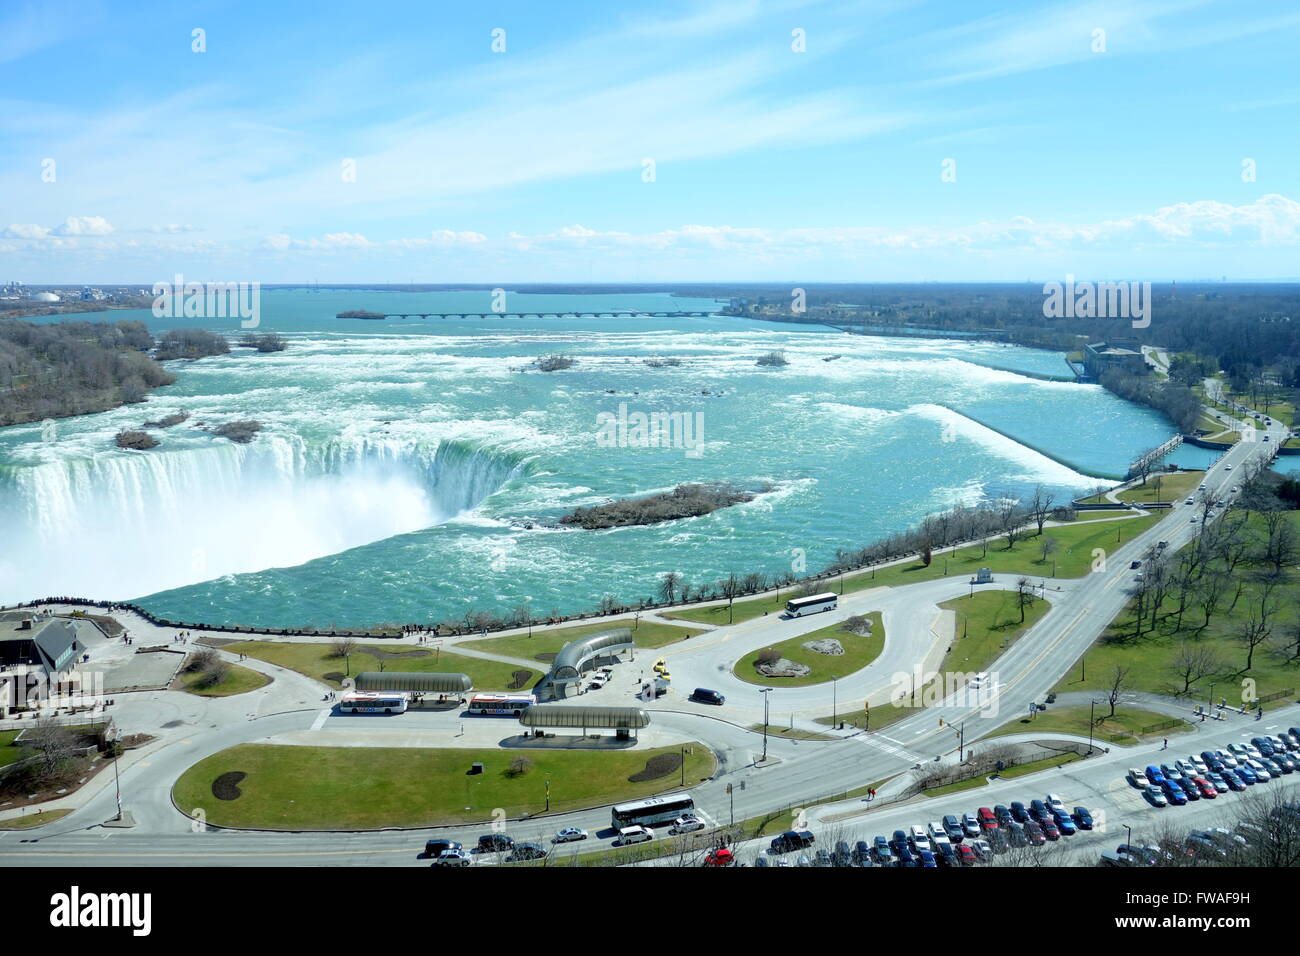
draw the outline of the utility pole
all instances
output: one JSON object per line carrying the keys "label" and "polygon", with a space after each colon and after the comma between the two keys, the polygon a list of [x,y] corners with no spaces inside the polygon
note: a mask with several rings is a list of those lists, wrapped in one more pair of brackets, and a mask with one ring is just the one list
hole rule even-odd
{"label": "utility pole", "polygon": [[764,707],[763,755],[760,762],[765,762],[767,758],[768,726],[769,720],[769,695],[774,688],[768,687],[759,691],[763,695]]}
{"label": "utility pole", "polygon": [[1088,746],[1089,748],[1088,752],[1090,756],[1093,752],[1093,734],[1095,707],[1095,700],[1090,700],[1089,738]]}
{"label": "utility pole", "polygon": [[116,819],[121,822],[123,814],[122,799],[120,783],[120,778],[118,766],[122,750],[121,745],[121,736],[119,735],[114,741],[114,759],[113,763],[114,767],[117,813]]}
{"label": "utility pole", "polygon": [[832,725],[834,728],[837,724],[837,677],[832,674],[833,702]]}

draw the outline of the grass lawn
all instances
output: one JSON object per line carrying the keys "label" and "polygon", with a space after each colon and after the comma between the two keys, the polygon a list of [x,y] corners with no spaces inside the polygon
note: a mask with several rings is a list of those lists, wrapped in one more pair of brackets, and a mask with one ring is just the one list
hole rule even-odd
{"label": "grass lawn", "polygon": [[[647,796],[682,787],[683,776],[680,768],[649,782],[629,782],[657,754],[681,754],[681,746],[645,750],[613,751],[319,747],[244,744],[222,751],[189,768],[174,785],[173,799],[186,812],[202,807],[210,824],[232,827],[318,830],[451,825],[491,820],[495,808],[504,809],[508,818],[544,812],[546,780],[550,780],[550,812],[568,811]],[[716,761],[707,746],[687,743],[684,782],[690,787],[713,774]],[[221,774],[244,772],[237,799],[217,799],[212,785]],[[510,776],[512,761],[523,757],[532,763],[523,775]],[[473,761],[485,764],[482,775],[467,775]]]}
{"label": "grass lawn", "polygon": [[[768,736],[776,736],[788,739],[805,740],[828,740],[837,739],[835,735],[819,733],[814,731],[809,731],[798,728],[781,727],[770,723],[767,729]],[[763,723],[751,725],[748,729],[761,733],[763,729]]]}
{"label": "grass lawn", "polygon": [[985,590],[942,603],[940,607],[953,611],[956,616],[955,639],[940,668],[940,673],[975,672],[986,671],[995,659],[1050,609],[1050,601],[1033,597],[1024,609],[1022,622],[1017,593],[1013,591]]}
{"label": "grass lawn", "polygon": [[202,675],[198,672],[184,672],[179,675],[176,688],[189,693],[204,697],[225,697],[243,693],[257,689],[271,682],[271,678],[251,669],[230,663],[228,673],[218,684],[205,688],[201,688],[194,686]]}
{"label": "grass lawn", "polygon": [[28,830],[55,822],[73,812],[72,808],[49,810],[38,813],[29,813],[22,816],[5,820],[0,820],[0,830]]}
{"label": "grass lawn", "polygon": [[[833,677],[844,677],[865,667],[875,660],[883,649],[885,638],[880,612],[871,612],[866,615],[872,623],[870,636],[863,637],[842,629],[842,622],[784,641],[772,646],[782,657],[811,668],[810,674],[800,677],[765,677],[755,670],[755,662],[765,649],[758,649],[743,657],[735,666],[734,671],[737,677],[749,683],[780,687],[813,685],[830,681]],[[830,655],[818,653],[803,646],[808,641],[834,639],[839,641],[846,652],[842,655]]]}
{"label": "grass lawn", "polygon": [[[1117,493],[1116,497],[1125,502],[1134,503],[1157,503],[1183,500],[1190,494],[1194,493],[1199,484],[1204,480],[1204,471],[1190,471],[1174,473],[1162,473],[1150,475],[1145,483]],[[1108,500],[1104,494],[1085,499],[1085,503],[1104,503]]]}
{"label": "grass lawn", "polygon": [[1101,511],[1081,511],[1075,512],[1076,517],[1072,521],[1076,523],[1081,523],[1127,517],[1131,516],[1133,512],[1126,510],[1103,510]]}
{"label": "grass lawn", "polygon": [[[338,688],[343,675],[380,670],[380,658],[361,648],[373,646],[360,641],[348,659],[330,656],[334,645],[326,643],[302,643],[259,641],[248,641],[223,646],[223,650],[234,653],[241,653],[293,670]],[[512,689],[514,671],[521,669],[512,664],[471,658],[440,650],[398,645],[378,650],[394,653],[413,651],[418,653],[383,659],[383,670],[401,672],[465,673],[470,676],[475,690],[499,690]],[[541,675],[532,670],[521,686],[531,686]]]}
{"label": "grass lawn", "polygon": [[[996,573],[1018,573],[1038,577],[1078,577],[1090,571],[1092,548],[1113,549],[1116,545],[1141,533],[1160,520],[1161,514],[1108,522],[1075,522],[1045,529],[1043,534],[1055,542],[1056,551],[1043,559],[1040,537],[1031,532],[1007,550],[1004,537],[990,539],[987,549],[978,544],[934,556],[929,567],[917,560],[871,571],[854,572],[843,576],[843,592],[848,593],[880,586],[896,586],[950,576],[973,576],[978,569],[987,567]],[[782,610],[794,591],[791,587],[780,595],[735,602],[734,621],[739,622]],[[723,605],[689,609],[663,614],[668,617],[704,623],[726,625],[728,617],[727,606]],[[840,593],[839,577],[820,581],[817,587]]]}
{"label": "grass lawn", "polygon": [[973,789],[987,785],[987,778],[983,776],[977,776],[969,779],[922,791],[923,795],[929,797],[935,797],[957,792]]}
{"label": "grass lawn", "polygon": [[1045,770],[1056,768],[1083,758],[1080,754],[1072,752],[1065,753],[1020,765],[1014,766],[1000,773],[997,777],[1012,779]]}
{"label": "grass lawn", "polygon": [[23,749],[12,744],[20,732],[19,730],[0,731],[0,768],[13,763],[22,758]]}
{"label": "grass lawn", "polygon": [[[1163,737],[1186,730],[1187,726],[1156,731],[1144,735],[1142,728],[1162,723],[1170,719],[1167,715],[1135,708],[1117,707],[1113,719],[1100,720],[1109,710],[1109,706],[1099,703],[1095,711],[1100,722],[1092,729],[1095,741],[1131,745],[1151,737]],[[1067,733],[1084,737],[1088,737],[1089,706],[1050,708],[1046,711],[1038,713],[1032,720],[1026,716],[1017,717],[992,733],[989,737],[1026,733]]]}
{"label": "grass lawn", "polygon": [[484,639],[464,642],[463,646],[472,650],[534,660],[538,654],[555,654],[568,642],[595,633],[618,627],[632,627],[636,646],[649,649],[659,648],[702,633],[701,629],[670,625],[652,621],[636,622],[631,617],[605,623],[559,628],[534,628],[531,639],[527,634]]}

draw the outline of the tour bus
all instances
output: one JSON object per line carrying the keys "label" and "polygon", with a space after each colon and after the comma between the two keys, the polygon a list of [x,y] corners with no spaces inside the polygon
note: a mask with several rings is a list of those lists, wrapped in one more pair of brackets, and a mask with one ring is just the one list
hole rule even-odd
{"label": "tour bus", "polygon": [[517,716],[524,710],[536,703],[536,695],[528,694],[513,695],[491,694],[477,694],[471,697],[468,706],[468,712],[472,714]]}
{"label": "tour bus", "polygon": [[694,815],[694,801],[690,795],[682,793],[658,797],[654,797],[634,802],[613,806],[612,811],[612,825],[616,830],[636,825],[649,826],[661,823],[672,823],[680,817]]}
{"label": "tour bus", "polygon": [[339,711],[349,713],[404,713],[408,707],[408,695],[401,692],[350,692],[344,694],[338,704]]}
{"label": "tour bus", "polygon": [[786,613],[788,617],[799,617],[819,612],[833,610],[837,607],[837,594],[827,592],[789,600],[786,605]]}

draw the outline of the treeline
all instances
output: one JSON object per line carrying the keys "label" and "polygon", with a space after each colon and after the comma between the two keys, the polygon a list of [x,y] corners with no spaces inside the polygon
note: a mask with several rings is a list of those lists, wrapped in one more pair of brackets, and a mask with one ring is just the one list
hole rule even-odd
{"label": "treeline", "polygon": [[707,514],[722,508],[753,500],[756,493],[725,484],[688,483],[679,485],[670,492],[633,499],[624,499],[590,507],[580,507],[560,519],[561,524],[573,524],[586,529],[600,529],[624,526],[645,525]]}
{"label": "treeline", "polygon": [[17,424],[102,411],[125,404],[144,401],[150,389],[175,382],[175,378],[146,353],[154,341],[143,322],[126,320],[115,323],[71,322],[43,325],[16,320],[0,320],[0,426]]}
{"label": "treeline", "polygon": [[1150,376],[1140,376],[1117,369],[1109,369],[1101,375],[1099,381],[1104,388],[1122,398],[1148,406],[1163,413],[1184,433],[1194,433],[1200,416],[1201,402],[1188,386],[1172,380],[1160,380]]}
{"label": "treeline", "polygon": [[224,336],[202,329],[175,329],[164,332],[155,351],[155,358],[161,361],[180,359],[192,360],[204,357],[228,354],[230,350],[229,342]]}

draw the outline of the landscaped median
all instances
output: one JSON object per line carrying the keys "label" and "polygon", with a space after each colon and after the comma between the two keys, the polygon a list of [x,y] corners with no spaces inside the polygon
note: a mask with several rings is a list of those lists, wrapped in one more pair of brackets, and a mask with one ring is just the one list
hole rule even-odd
{"label": "landscaped median", "polygon": [[476,689],[519,689],[530,686],[541,676],[538,672],[512,664],[468,657],[424,646],[400,645],[382,646],[355,640],[348,643],[337,641],[331,644],[278,641],[246,641],[219,645],[227,652],[246,655],[293,670],[339,688],[344,677],[370,671],[460,673],[468,674]]}
{"label": "landscaped median", "polygon": [[512,657],[538,660],[547,664],[565,644],[591,634],[625,627],[632,630],[634,642],[637,648],[656,649],[704,633],[702,629],[667,624],[651,621],[638,621],[632,618],[622,618],[598,624],[546,629],[535,627],[531,637],[528,633],[463,642],[462,646],[470,650]]}
{"label": "landscaped median", "polygon": [[[184,772],[171,791],[174,804],[187,815],[202,811],[207,824],[231,828],[283,830],[363,830],[430,827],[491,821],[498,807],[509,818],[546,813],[549,780],[549,812],[556,813],[630,800],[699,783],[713,775],[717,764],[710,748],[695,742],[663,748],[613,751],[330,747],[242,744],[208,757]],[[470,773],[474,763],[483,763],[483,773]]]}
{"label": "landscaped median", "polygon": [[[884,647],[885,636],[880,612],[876,611],[862,616],[871,626],[859,628],[863,633],[848,629],[854,619],[837,623],[752,652],[744,656],[735,666],[734,671],[737,677],[749,683],[780,687],[809,686],[848,676],[867,666],[877,658]],[[784,676],[768,675],[760,672],[759,667],[776,668],[781,661],[789,662],[796,671],[807,667],[807,673]],[[836,643],[843,653],[827,653]]]}
{"label": "landscaped median", "polygon": [[1065,707],[1039,712],[1032,719],[1026,715],[1019,716],[991,733],[986,739],[1013,734],[1066,734],[1082,737],[1088,737],[1090,716],[1097,720],[1092,729],[1092,736],[1095,741],[1125,745],[1135,745],[1147,739],[1165,737],[1191,728],[1187,723],[1167,715],[1135,708],[1117,707],[1112,718],[1109,705],[1100,702],[1094,709],[1084,706]]}
{"label": "landscaped median", "polygon": [[[1094,547],[1111,551],[1145,531],[1161,519],[1161,513],[1110,521],[1074,522],[1044,529],[1043,536],[1053,541],[1050,552],[1044,557],[1043,538],[1029,531],[1008,550],[1003,537],[989,539],[988,545],[978,544],[963,547],[951,552],[935,553],[928,565],[918,559],[877,569],[847,573],[842,577],[827,578],[811,584],[830,592],[849,594],[879,586],[898,586],[950,576],[972,577],[980,568],[988,568],[995,573],[1022,574],[1034,577],[1079,577],[1090,572]],[[736,623],[783,610],[787,600],[797,595],[796,589],[790,587],[779,594],[735,602],[732,612]],[[728,607],[725,603],[661,613],[663,617],[718,625],[728,624]]]}

